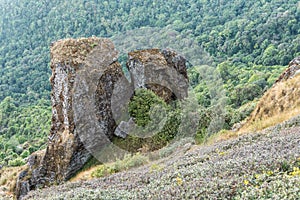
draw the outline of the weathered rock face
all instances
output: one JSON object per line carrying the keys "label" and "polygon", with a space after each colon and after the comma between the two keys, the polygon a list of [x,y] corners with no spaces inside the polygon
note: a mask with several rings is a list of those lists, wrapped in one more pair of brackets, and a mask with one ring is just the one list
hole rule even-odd
{"label": "weathered rock face", "polygon": [[56,183],[60,183],[69,179],[93,156],[101,154],[104,147],[109,146],[114,135],[121,137],[126,137],[126,132],[135,125],[132,119],[127,122],[123,121],[130,99],[134,93],[134,89],[142,87],[150,89],[169,102],[175,99],[181,99],[187,96],[188,81],[184,58],[172,51],[168,50],[161,51],[157,49],[137,51],[129,53],[128,68],[131,74],[132,82],[128,82],[122,70],[121,65],[117,62],[118,54],[111,40],[92,37],[94,38],[68,39],[55,42],[51,47],[51,63],[52,75],[50,79],[52,90],[51,96],[52,108],[52,121],[47,148],[44,154],[33,154],[28,161],[29,168],[21,173],[17,181],[16,195],[19,199],[31,190]]}
{"label": "weathered rock face", "polygon": [[48,180],[43,180],[46,184],[50,184],[55,181],[59,183],[71,177],[75,172],[79,170],[90,157],[89,152],[85,149],[83,144],[80,140],[79,136],[75,131],[73,103],[73,97],[74,85],[77,74],[84,66],[85,59],[95,46],[99,45],[100,40],[97,38],[75,40],[71,39],[56,42],[51,48],[51,62],[52,76],[50,80],[52,87],[51,99],[52,103],[52,121],[48,146],[44,157],[42,163],[40,174],[43,177],[51,178]]}
{"label": "weathered rock face", "polygon": [[149,49],[151,50],[144,50],[136,51],[129,53],[129,59],[127,63],[127,67],[130,72],[131,78],[133,84],[135,89],[140,88],[146,88],[151,90],[167,102],[177,99],[182,99],[187,97],[188,81],[187,73],[186,68],[186,62],[185,58],[173,51],[169,50]]}
{"label": "weathered rock face", "polygon": [[284,81],[290,78],[293,78],[294,76],[299,74],[300,72],[300,56],[295,58],[289,63],[289,67],[286,70],[286,71],[282,73],[278,79],[277,78],[276,83]]}
{"label": "weathered rock face", "polygon": [[[112,136],[112,130],[116,127],[114,119],[111,115],[111,111],[110,100],[114,85],[120,78],[125,78],[120,65],[116,62],[118,54],[110,40],[106,39],[92,38],[86,39],[70,39],[59,41],[53,44],[51,48],[51,62],[52,76],[50,80],[52,88],[51,98],[52,104],[52,121],[48,145],[45,154],[39,158],[34,155],[28,160],[35,160],[29,163],[29,169],[22,173],[18,181],[16,193],[18,197],[21,197],[29,191],[41,187],[55,183],[59,183],[68,179],[80,169],[81,169],[92,155],[87,147],[90,141],[93,145],[97,143],[97,138],[104,144],[110,141],[103,139],[105,135],[87,135],[93,138],[89,140],[82,141],[82,134],[80,125],[85,122],[81,118],[89,120],[89,109],[93,110],[95,114],[89,124],[94,123],[102,123],[105,129],[102,133]],[[84,83],[85,88],[89,88],[88,92],[81,87]],[[87,102],[91,102],[92,107],[87,107]]]}

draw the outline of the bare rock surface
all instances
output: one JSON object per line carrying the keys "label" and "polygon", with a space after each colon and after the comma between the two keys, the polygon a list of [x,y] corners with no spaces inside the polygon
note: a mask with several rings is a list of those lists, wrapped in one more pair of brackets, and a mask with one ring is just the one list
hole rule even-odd
{"label": "bare rock surface", "polygon": [[150,49],[146,50],[133,51],[129,53],[129,59],[127,63],[127,67],[130,72],[131,80],[133,84],[135,89],[140,88],[146,88],[151,90],[167,102],[177,99],[182,99],[187,97],[188,81],[187,73],[186,68],[186,61],[184,57],[171,50],[166,49],[162,50],[158,49]]}
{"label": "bare rock surface", "polygon": [[276,83],[281,82],[288,79],[292,78],[297,75],[299,75],[300,71],[300,56],[295,58],[289,63],[289,66],[280,76],[276,81]]}

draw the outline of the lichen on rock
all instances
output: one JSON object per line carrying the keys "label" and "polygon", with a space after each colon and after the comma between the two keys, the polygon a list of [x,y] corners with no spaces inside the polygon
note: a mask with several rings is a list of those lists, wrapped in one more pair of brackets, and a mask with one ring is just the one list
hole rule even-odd
{"label": "lichen on rock", "polygon": [[92,38],[82,38],[76,39],[68,38],[70,39],[59,40],[51,45],[51,56],[52,54],[51,61],[51,66],[52,66],[58,63],[66,64],[70,64],[74,67],[75,67],[84,62],[88,54],[99,44],[100,38],[94,37],[90,37]]}

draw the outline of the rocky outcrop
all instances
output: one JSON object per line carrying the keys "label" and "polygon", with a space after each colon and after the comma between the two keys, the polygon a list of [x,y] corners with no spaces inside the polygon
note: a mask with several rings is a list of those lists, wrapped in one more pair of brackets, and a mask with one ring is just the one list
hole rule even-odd
{"label": "rocky outcrop", "polygon": [[[52,120],[47,149],[44,155],[39,159],[34,155],[30,156],[29,169],[20,175],[17,186],[17,196],[22,197],[27,191],[55,183],[59,183],[68,179],[78,171],[87,162],[91,155],[86,146],[88,141],[82,142],[80,128],[81,123],[85,123],[80,118],[90,119],[87,107],[79,108],[86,101],[93,103],[93,112],[98,114],[92,118],[99,123],[103,123],[107,130],[105,133],[111,136],[111,131],[115,125],[114,119],[109,115],[110,109],[106,102],[110,102],[109,95],[112,90],[113,84],[119,78],[124,76],[120,64],[116,63],[118,55],[111,41],[107,39],[91,38],[86,39],[69,39],[56,42],[51,47],[51,63],[52,75],[50,79],[52,90],[51,96],[52,108]],[[87,83],[86,87],[90,89],[90,96],[80,96],[82,92],[82,83]],[[101,144],[110,141],[104,139],[103,135],[99,135],[93,138],[91,143],[97,144],[97,138],[101,138]]]}
{"label": "rocky outcrop", "polygon": [[284,81],[294,77],[295,76],[299,74],[300,74],[300,56],[295,58],[289,63],[289,66],[280,76],[276,81],[276,83]]}
{"label": "rocky outcrop", "polygon": [[[186,61],[184,57],[178,54],[174,51],[167,49],[162,50],[158,49],[148,49],[144,50],[140,50],[131,52],[128,55],[127,67],[130,73],[132,86],[134,89],[143,88],[148,89],[152,91],[163,99],[168,103],[178,99],[183,99],[187,97],[188,83],[188,78],[186,68]],[[135,128],[134,120],[131,118],[127,121],[121,121],[119,125],[115,130],[115,135],[124,138]]]}
{"label": "rocky outcrop", "polygon": [[135,88],[146,88],[151,90],[167,102],[177,99],[182,99],[187,97],[188,80],[186,68],[186,61],[184,57],[171,50],[166,50],[153,49],[149,50],[141,50],[128,53],[129,59],[127,63],[127,67],[130,72],[132,82]]}
{"label": "rocky outcrop", "polygon": [[79,136],[75,133],[74,112],[72,107],[73,105],[73,94],[74,84],[78,71],[83,67],[85,58],[93,49],[93,45],[97,45],[101,40],[94,38],[84,39],[75,40],[71,39],[55,42],[51,47],[51,63],[52,75],[50,79],[52,90],[51,96],[52,108],[52,115],[51,128],[48,140],[48,145],[45,154],[39,157],[32,155],[28,161],[29,169],[21,174],[28,174],[18,177],[16,194],[19,199],[24,195],[26,190],[33,190],[37,188],[46,186],[55,183],[59,183],[67,179],[75,172],[82,167],[85,162],[90,158],[90,154],[84,147],[80,140]]}
{"label": "rocky outcrop", "polygon": [[28,191],[53,184],[58,184],[71,178],[78,170],[82,168],[92,155],[96,157],[101,154],[104,147],[109,146],[114,135],[125,138],[130,127],[134,126],[134,122],[129,117],[127,111],[128,103],[136,88],[148,88],[169,102],[176,99],[182,99],[187,96],[188,81],[184,58],[173,51],[156,49],[136,51],[129,53],[129,60],[127,64],[132,80],[131,84],[125,77],[120,64],[117,62],[118,54],[111,40],[92,37],[94,38],[72,39],[60,40],[51,45],[51,63],[52,75],[50,79],[52,90],[51,96],[52,108],[52,120],[47,149],[44,154],[32,155],[28,161],[28,169],[22,172],[17,181],[16,196],[21,199]]}

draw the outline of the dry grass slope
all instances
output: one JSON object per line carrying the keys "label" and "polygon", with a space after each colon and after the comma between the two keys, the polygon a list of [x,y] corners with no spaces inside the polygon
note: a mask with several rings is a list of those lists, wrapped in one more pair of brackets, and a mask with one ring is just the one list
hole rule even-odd
{"label": "dry grass slope", "polygon": [[268,90],[258,102],[256,107],[249,117],[245,121],[241,123],[242,127],[237,131],[232,131],[224,130],[218,133],[211,136],[205,144],[211,144],[215,143],[219,141],[229,140],[231,138],[235,138],[241,135],[246,134],[252,133],[258,131],[271,127],[284,122],[296,116],[300,115],[300,57],[297,57],[290,62],[288,67],[281,75],[271,89]]}
{"label": "dry grass slope", "polygon": [[24,170],[26,167],[27,166],[22,166],[20,167],[12,167],[0,169],[0,199],[9,199],[13,197],[13,192],[15,188],[17,178],[20,172]]}
{"label": "dry grass slope", "polygon": [[240,131],[241,133],[250,132],[261,130],[268,127],[273,126],[289,119],[300,114],[300,75],[298,75],[285,81],[279,82],[273,86],[270,90],[266,92],[259,102],[256,108],[252,113],[246,123]]}

